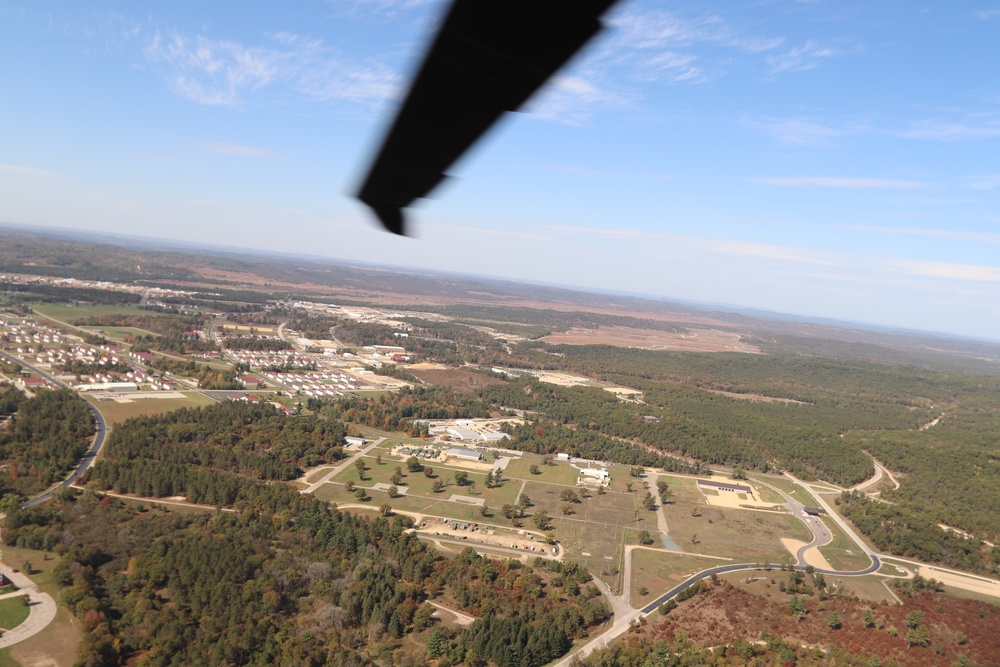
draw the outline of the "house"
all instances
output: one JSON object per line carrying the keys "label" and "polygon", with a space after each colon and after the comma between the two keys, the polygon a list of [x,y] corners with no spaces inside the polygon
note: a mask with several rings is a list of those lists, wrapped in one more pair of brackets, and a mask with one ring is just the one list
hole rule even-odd
{"label": "house", "polygon": [[245,375],[237,378],[240,383],[249,388],[259,388],[261,383],[260,379],[254,376],[250,375]]}
{"label": "house", "polygon": [[646,416],[642,416],[642,421],[645,423],[659,423],[659,417],[648,415]]}
{"label": "house", "polygon": [[475,421],[471,419],[459,419],[455,422],[458,427],[473,428],[475,425]]}
{"label": "house", "polygon": [[48,383],[44,379],[38,378],[29,378],[18,379],[18,383],[23,390],[32,390],[46,388],[48,387]]}
{"label": "house", "polygon": [[344,439],[346,445],[359,447],[365,445],[367,440],[363,437],[350,436],[346,436]]}

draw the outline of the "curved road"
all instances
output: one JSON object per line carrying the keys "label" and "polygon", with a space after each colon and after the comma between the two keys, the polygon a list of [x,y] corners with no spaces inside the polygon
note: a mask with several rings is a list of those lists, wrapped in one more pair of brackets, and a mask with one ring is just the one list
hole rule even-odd
{"label": "curved road", "polygon": [[[81,397],[95,418],[96,430],[92,444],[70,475],[61,482],[34,498],[25,502],[23,507],[27,508],[45,502],[50,499],[62,488],[71,486],[89,468],[93,465],[110,431],[103,416],[95,406]],[[57,378],[20,359],[0,350],[0,356],[29,369],[58,387],[73,389]]]}

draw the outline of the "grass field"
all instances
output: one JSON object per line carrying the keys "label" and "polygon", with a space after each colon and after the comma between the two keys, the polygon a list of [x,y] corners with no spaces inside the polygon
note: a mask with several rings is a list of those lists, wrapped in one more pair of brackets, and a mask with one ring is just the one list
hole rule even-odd
{"label": "grass field", "polygon": [[852,550],[827,547],[821,547],[820,551],[834,569],[844,571],[855,571],[864,569],[871,564],[871,559],[863,552],[856,548]]}
{"label": "grass field", "polygon": [[791,562],[791,556],[780,542],[781,537],[810,541],[812,536],[805,526],[791,515],[707,506],[694,480],[671,477],[667,479],[674,491],[672,501],[662,507],[672,539],[685,551],[710,555],[732,557],[738,561],[769,561],[774,563]]}
{"label": "grass field", "polygon": [[144,311],[132,306],[112,305],[84,305],[76,306],[65,304],[38,303],[31,306],[35,311],[43,315],[65,322],[70,322],[82,318],[113,314],[140,315],[148,315],[148,311]]}
{"label": "grass field", "polygon": [[104,337],[116,340],[121,340],[125,335],[138,336],[143,336],[145,335],[157,337],[160,335],[149,331],[133,327],[92,327],[80,327],[87,331],[104,336]]}
{"label": "grass field", "polygon": [[[694,555],[688,556],[644,549],[634,549],[632,553],[632,575],[630,605],[635,608],[640,608],[694,574],[707,568],[723,564],[723,562]],[[638,593],[643,587],[648,591],[644,596]]]}
{"label": "grass field", "polygon": [[[552,465],[545,465],[541,458],[524,456],[509,462],[505,469],[505,476],[526,480],[571,486],[575,486],[580,471],[567,463],[556,463]],[[537,465],[540,474],[531,474],[530,469],[532,465]]]}
{"label": "grass field", "polygon": [[109,424],[113,425],[131,417],[163,414],[178,409],[186,407],[197,407],[214,404],[213,400],[204,395],[197,392],[184,392],[185,399],[163,399],[159,398],[137,399],[130,403],[121,403],[114,401],[98,401],[89,395],[84,398],[97,407]]}
{"label": "grass field", "polygon": [[819,504],[814,495],[797,484],[783,477],[767,477],[765,481],[780,489],[796,500],[807,506],[818,507]]}
{"label": "grass field", "polygon": [[18,596],[0,600],[0,628],[7,630],[12,629],[19,625],[26,619],[29,614],[29,608],[24,604],[23,600],[24,596]]}
{"label": "grass field", "polygon": [[60,587],[54,581],[53,572],[60,560],[55,554],[5,545],[3,549],[4,563],[23,569],[23,565],[26,561],[31,563],[32,569],[31,579],[38,585],[39,590],[49,594],[57,601],[58,609],[56,617],[52,623],[39,633],[11,647],[0,650],[0,667],[7,665],[73,665],[76,659],[76,647],[82,637],[79,623],[59,602]]}

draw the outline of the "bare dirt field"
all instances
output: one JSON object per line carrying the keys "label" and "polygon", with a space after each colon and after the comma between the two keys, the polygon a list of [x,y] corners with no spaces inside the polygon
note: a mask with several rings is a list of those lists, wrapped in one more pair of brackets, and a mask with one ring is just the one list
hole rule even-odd
{"label": "bare dirt field", "polygon": [[762,351],[755,346],[740,342],[740,334],[712,329],[693,329],[684,333],[679,333],[623,327],[601,327],[597,329],[572,329],[568,332],[551,334],[541,340],[554,344],[604,344],[613,346],[654,350],[690,351],[699,352],[714,352],[731,351],[758,354]]}
{"label": "bare dirt field", "polygon": [[457,391],[472,392],[486,386],[503,383],[501,380],[463,368],[452,368],[444,370],[427,370],[411,367],[401,366],[406,370],[422,380],[430,384],[444,386]]}

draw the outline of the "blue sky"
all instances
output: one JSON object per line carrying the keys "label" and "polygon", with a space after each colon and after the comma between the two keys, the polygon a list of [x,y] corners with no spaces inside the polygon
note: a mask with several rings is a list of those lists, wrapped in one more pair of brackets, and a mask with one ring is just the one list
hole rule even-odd
{"label": "blue sky", "polygon": [[0,2],[0,222],[133,234],[636,292],[1000,339],[1000,50],[1000,7],[986,2],[843,1],[667,2],[623,0],[608,17],[609,29],[520,114],[510,116],[455,168],[455,177],[411,216],[415,239],[384,234],[351,196],[444,5],[437,0],[304,0],[293,3],[201,2]]}

